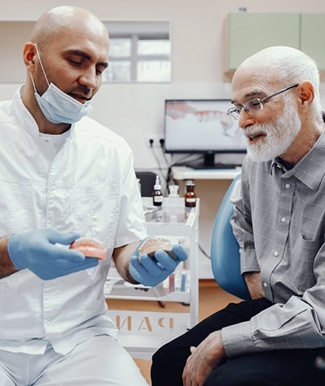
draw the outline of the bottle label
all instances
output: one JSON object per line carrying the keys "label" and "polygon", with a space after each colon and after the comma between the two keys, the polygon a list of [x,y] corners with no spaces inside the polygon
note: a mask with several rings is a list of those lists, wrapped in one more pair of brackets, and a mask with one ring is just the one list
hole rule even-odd
{"label": "bottle label", "polygon": [[196,202],[196,198],[186,198],[186,202],[191,203],[192,203]]}
{"label": "bottle label", "polygon": [[157,203],[160,202],[158,203],[162,203],[163,199],[163,196],[153,196],[153,201]]}

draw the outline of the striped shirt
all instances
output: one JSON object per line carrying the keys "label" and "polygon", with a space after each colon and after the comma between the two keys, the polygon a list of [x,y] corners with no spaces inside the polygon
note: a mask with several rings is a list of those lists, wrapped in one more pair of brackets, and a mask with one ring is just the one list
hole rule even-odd
{"label": "striped shirt", "polygon": [[246,157],[242,170],[241,191],[234,203],[236,207],[233,222],[234,232],[239,242],[241,251],[241,272],[260,272],[262,284],[266,298],[275,304],[261,312],[248,321],[224,328],[222,334],[225,351],[229,357],[252,352],[281,349],[315,348],[325,346],[325,186],[325,134],[323,133],[314,146],[293,168],[287,169],[279,159],[267,162],[254,162]]}

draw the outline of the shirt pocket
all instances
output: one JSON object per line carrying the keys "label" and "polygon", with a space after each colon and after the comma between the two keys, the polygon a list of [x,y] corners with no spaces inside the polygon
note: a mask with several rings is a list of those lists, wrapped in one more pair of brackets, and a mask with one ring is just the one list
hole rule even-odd
{"label": "shirt pocket", "polygon": [[53,206],[51,206],[51,197],[48,198],[48,215],[52,224],[56,225],[56,227],[60,227],[65,223],[65,229],[69,229],[75,232],[79,232],[83,236],[93,237],[98,239],[104,244],[106,248],[112,248],[114,245],[116,232],[118,221],[120,200],[119,187],[117,183],[100,182],[102,183],[84,184],[80,184],[68,187],[57,188],[55,196],[53,198]]}
{"label": "shirt pocket", "polygon": [[320,248],[320,243],[318,239],[310,240],[312,239],[306,239],[304,235],[300,234],[296,241],[291,254],[292,259],[289,270],[291,271],[292,276],[294,285],[297,291],[297,293],[301,294],[307,289],[314,285],[316,282],[314,271],[314,264],[315,258]]}

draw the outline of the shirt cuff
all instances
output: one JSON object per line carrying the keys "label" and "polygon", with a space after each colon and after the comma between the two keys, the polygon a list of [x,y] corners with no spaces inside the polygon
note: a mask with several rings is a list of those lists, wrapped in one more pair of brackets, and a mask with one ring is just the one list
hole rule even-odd
{"label": "shirt cuff", "polygon": [[227,357],[232,357],[253,352],[255,352],[256,348],[254,343],[252,333],[251,335],[250,321],[244,322],[233,325],[226,327],[221,330],[222,341]]}
{"label": "shirt cuff", "polygon": [[256,259],[255,250],[250,250],[252,251],[242,251],[241,254],[241,262],[240,260],[241,266],[241,272],[242,274],[246,272],[259,272],[260,270],[260,268]]}

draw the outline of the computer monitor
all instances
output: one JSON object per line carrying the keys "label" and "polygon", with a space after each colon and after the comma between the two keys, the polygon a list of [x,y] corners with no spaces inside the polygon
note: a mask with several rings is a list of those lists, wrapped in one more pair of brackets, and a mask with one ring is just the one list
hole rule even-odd
{"label": "computer monitor", "polygon": [[216,154],[231,154],[246,153],[247,141],[238,125],[239,124],[226,113],[231,104],[229,99],[170,99],[165,101],[165,125],[164,123],[165,149],[166,153],[202,153],[204,161],[201,165],[196,165],[203,168],[214,167]]}

